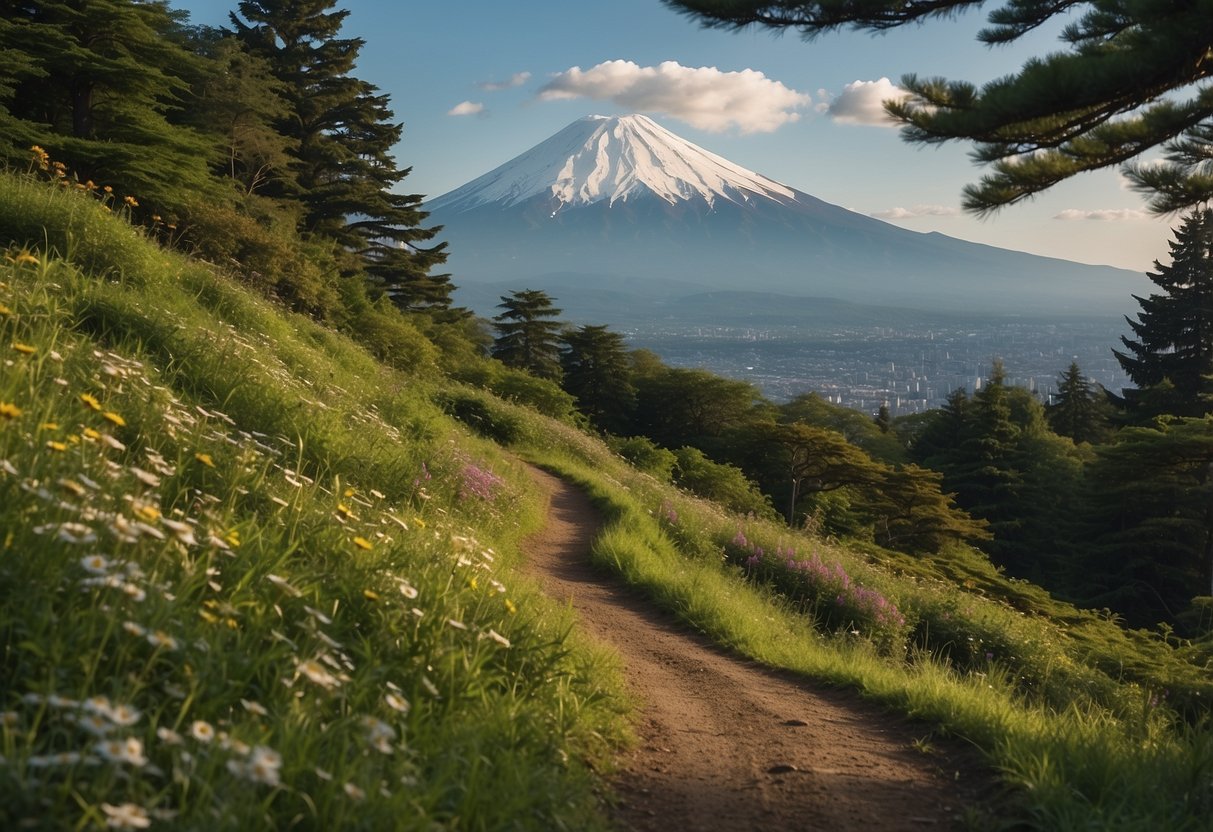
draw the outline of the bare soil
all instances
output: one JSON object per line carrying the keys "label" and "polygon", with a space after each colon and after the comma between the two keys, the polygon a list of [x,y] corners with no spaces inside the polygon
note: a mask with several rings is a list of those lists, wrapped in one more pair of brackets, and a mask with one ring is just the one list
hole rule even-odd
{"label": "bare soil", "polygon": [[922,748],[929,729],[892,716],[850,692],[829,689],[726,653],[658,610],[612,576],[589,563],[590,542],[603,520],[583,492],[554,476],[532,468],[534,479],[551,494],[548,525],[525,543],[528,566],[550,596],[571,602],[589,633],[614,647],[623,658],[629,687],[642,704],[637,747],[626,753],[614,781],[613,817],[620,830],[710,832],[813,830],[880,832],[957,829],[966,808],[978,806],[993,782],[974,754],[961,749]]}

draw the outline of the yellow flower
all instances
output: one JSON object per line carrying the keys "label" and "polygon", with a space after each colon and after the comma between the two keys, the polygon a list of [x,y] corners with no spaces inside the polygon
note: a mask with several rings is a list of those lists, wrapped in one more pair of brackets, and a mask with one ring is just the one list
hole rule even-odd
{"label": "yellow flower", "polygon": [[364,597],[372,601],[379,601],[380,597],[377,593],[370,589],[364,589],[363,592]]}
{"label": "yellow flower", "polygon": [[149,504],[139,503],[134,503],[133,510],[137,517],[147,522],[155,522],[161,516],[161,512],[156,507]]}
{"label": "yellow flower", "polygon": [[60,452],[64,452],[68,449],[68,445],[66,443],[52,440],[46,443],[47,448]]}
{"label": "yellow flower", "polygon": [[0,402],[0,416],[9,419],[14,419],[22,415],[22,411],[20,408],[13,404],[5,402]]}
{"label": "yellow flower", "polygon": [[37,349],[36,347],[20,342],[13,342],[12,347],[15,351],[24,354],[32,354],[36,353]]}
{"label": "yellow flower", "polygon": [[338,503],[336,509],[337,513],[345,517],[357,519],[349,507],[342,503]]}
{"label": "yellow flower", "polygon": [[86,406],[95,411],[101,411],[101,405],[97,398],[88,393],[82,393],[79,397],[80,399]]}
{"label": "yellow flower", "polygon": [[39,425],[39,430],[44,430],[53,431],[59,429],[58,423],[52,422],[46,422]]}
{"label": "yellow flower", "polygon": [[11,309],[0,302],[0,315],[7,316],[13,314]]}
{"label": "yellow flower", "polygon": [[27,251],[22,251],[13,258],[13,262],[17,265],[36,265],[40,264],[40,259]]}
{"label": "yellow flower", "polygon": [[231,529],[224,538],[225,541],[234,548],[238,548],[241,544],[239,537],[239,533],[237,529]]}
{"label": "yellow flower", "polygon": [[216,616],[206,610],[200,609],[199,614],[206,622],[212,624],[217,623],[221,620]]}
{"label": "yellow flower", "polygon": [[102,415],[107,420],[118,426],[125,426],[126,423],[123,417],[116,413],[111,411],[105,411]]}
{"label": "yellow flower", "polygon": [[208,453],[197,452],[194,456],[197,461],[207,467],[214,468],[215,466],[212,458]]}
{"label": "yellow flower", "polygon": [[504,603],[507,610],[510,614],[517,614],[517,608],[515,604],[509,599],[505,599]]}
{"label": "yellow flower", "polygon": [[138,207],[139,203],[133,196],[128,195],[124,197],[124,203],[129,207]]}
{"label": "yellow flower", "polygon": [[356,492],[353,487],[348,487],[344,490],[343,495],[346,499],[354,496]]}
{"label": "yellow flower", "polygon": [[469,587],[473,590],[478,590],[478,583],[475,577],[472,577],[469,582]]}
{"label": "yellow flower", "polygon": [[420,528],[426,528],[426,524],[422,518],[418,517],[414,517],[413,520],[416,525]]}
{"label": "yellow flower", "polygon": [[361,549],[366,550],[370,550],[372,547],[372,543],[364,537],[357,536],[352,539],[354,544]]}

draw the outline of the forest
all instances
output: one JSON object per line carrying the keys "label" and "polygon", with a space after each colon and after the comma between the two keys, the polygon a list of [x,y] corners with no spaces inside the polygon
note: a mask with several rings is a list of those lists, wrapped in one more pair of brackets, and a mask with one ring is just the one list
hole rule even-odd
{"label": "forest", "polygon": [[345,13],[328,0],[240,2],[228,28],[196,27],[164,2],[11,3],[0,21],[0,150],[9,169],[35,173],[64,187],[91,193],[165,243],[226,270],[269,298],[350,334],[382,359],[397,366],[437,361],[450,375],[602,433],[622,456],[655,476],[744,512],[773,516],[832,537],[913,553],[972,543],[1009,575],[1033,580],[1065,600],[1115,613],[1133,626],[1162,625],[1195,635],[1213,624],[1213,421],[1213,213],[1197,208],[1182,217],[1168,254],[1149,275],[1158,291],[1141,299],[1132,337],[1110,347],[1136,387],[1116,392],[1093,385],[1076,365],[1058,369],[1058,392],[1049,403],[1007,384],[998,360],[973,396],[957,390],[940,411],[894,419],[841,410],[809,392],[781,405],[765,400],[752,386],[695,369],[668,367],[654,354],[633,350],[608,325],[567,325],[546,293],[522,288],[501,300],[501,314],[489,322],[451,305],[452,276],[441,272],[446,252],[425,222],[421,195],[399,194],[409,171],[391,156],[402,131],[384,94],[355,75],[361,40],[341,36]]}

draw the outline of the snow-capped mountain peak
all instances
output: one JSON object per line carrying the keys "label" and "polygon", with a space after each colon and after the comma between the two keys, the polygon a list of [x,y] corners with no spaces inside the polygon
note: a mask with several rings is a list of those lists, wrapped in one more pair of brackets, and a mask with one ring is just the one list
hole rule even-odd
{"label": "snow-capped mountain peak", "polygon": [[670,132],[646,116],[637,114],[615,117],[593,116],[582,118],[512,160],[457,189],[430,201],[425,209],[458,212],[494,203],[507,207],[538,197],[550,200],[554,213],[565,206],[585,205],[605,201],[611,204],[649,193],[671,204],[698,198],[712,205],[719,199],[744,203],[755,197],[794,201],[795,190],[726,160]]}

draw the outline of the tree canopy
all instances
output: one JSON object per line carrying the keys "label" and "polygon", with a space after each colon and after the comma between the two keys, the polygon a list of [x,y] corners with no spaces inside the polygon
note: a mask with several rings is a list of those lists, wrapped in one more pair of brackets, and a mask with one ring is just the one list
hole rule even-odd
{"label": "tree canopy", "polygon": [[[1060,38],[1066,49],[1028,60],[1017,73],[978,86],[971,82],[903,75],[900,85],[910,93],[905,99],[885,103],[889,113],[903,124],[903,137],[911,143],[932,144],[955,140],[974,142],[973,159],[993,170],[963,192],[965,209],[981,215],[1026,199],[1078,173],[1119,165],[1134,187],[1150,197],[1149,208],[1164,215],[1213,199],[1213,88],[1201,84],[1213,71],[1213,9],[1207,3],[1178,3],[1165,0],[1007,0],[992,10],[977,38],[988,45],[1011,43],[1049,24],[1061,25]],[[807,40],[842,27],[877,32],[934,18],[950,17],[985,4],[978,0],[662,0],[708,27],[734,29],[756,26],[799,31]],[[1143,151],[1162,146],[1166,159],[1159,166],[1134,163]]]}

